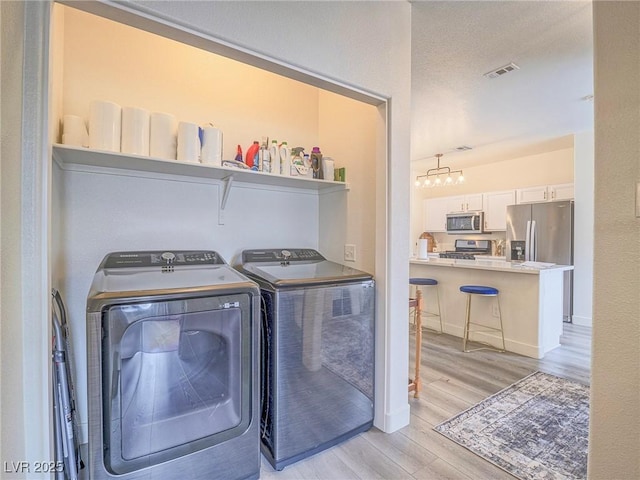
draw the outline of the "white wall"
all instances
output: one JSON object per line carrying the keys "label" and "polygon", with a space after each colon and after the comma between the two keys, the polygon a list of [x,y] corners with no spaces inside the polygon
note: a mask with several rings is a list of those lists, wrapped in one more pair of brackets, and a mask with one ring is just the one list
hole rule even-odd
{"label": "white wall", "polygon": [[577,325],[592,326],[594,234],[594,132],[586,132],[575,135],[574,157],[575,173],[574,240],[574,259],[573,310],[572,321]]}
{"label": "white wall", "polygon": [[594,207],[595,213],[593,334],[589,456],[588,474],[590,479],[640,479],[640,341],[640,221],[635,210],[637,184],[640,176],[640,2],[601,2],[597,1],[592,3],[594,9],[595,93],[595,188]]}
{"label": "white wall", "polygon": [[234,159],[238,143],[245,153],[254,140],[261,141],[262,136],[268,136],[269,140],[288,141],[289,146],[303,146],[309,151],[318,141],[319,101],[317,88],[190,46],[71,8],[60,7],[64,14],[64,43],[63,114],[76,114],[88,119],[91,100],[109,100],[124,106],[136,106],[155,111],[172,113],[180,120],[206,125],[211,122],[223,131],[223,159]]}
{"label": "white wall", "polygon": [[[0,157],[0,245],[2,254],[0,258],[0,291],[2,295],[0,303],[0,400],[0,450],[3,460],[25,458],[24,407],[21,387],[24,368],[21,361],[23,353],[21,346],[24,330],[23,323],[10,320],[22,318],[21,301],[21,273],[22,263],[20,253],[21,210],[18,200],[21,196],[21,137],[20,133],[22,76],[22,54],[23,50],[22,25],[24,21],[24,11],[20,4],[12,2],[0,2],[0,56],[2,60],[0,83],[0,124],[1,128]],[[17,392],[13,386],[18,386]]]}
{"label": "white wall", "polygon": [[[324,145],[329,145],[341,152],[341,156],[334,159],[337,165],[346,167],[346,180],[350,186],[349,193],[338,192],[321,196],[320,207],[320,249],[335,261],[344,262],[344,243],[356,245],[356,261],[349,265],[371,273],[375,272],[376,193],[374,188],[376,180],[376,145],[369,132],[376,131],[378,113],[375,107],[342,97],[321,92],[320,97],[320,142]],[[353,119],[358,119],[359,128],[353,128]],[[324,155],[333,156],[332,151],[327,151]]]}
{"label": "white wall", "polygon": [[2,119],[1,123],[2,165],[2,214],[1,219],[2,251],[1,327],[2,371],[2,460],[30,463],[48,459],[52,446],[50,431],[51,359],[50,355],[51,331],[49,320],[50,298],[47,257],[49,225],[48,198],[50,185],[47,136],[48,80],[47,58],[49,27],[49,5],[41,2],[2,2]]}
{"label": "white wall", "polygon": [[[463,184],[437,188],[422,188],[424,198],[503,190],[514,188],[523,188],[541,185],[572,182],[574,177],[574,169],[573,142],[571,138],[568,147],[537,154],[514,158],[508,160],[463,168],[465,180]],[[441,159],[441,165],[448,164],[445,160],[446,156]]]}

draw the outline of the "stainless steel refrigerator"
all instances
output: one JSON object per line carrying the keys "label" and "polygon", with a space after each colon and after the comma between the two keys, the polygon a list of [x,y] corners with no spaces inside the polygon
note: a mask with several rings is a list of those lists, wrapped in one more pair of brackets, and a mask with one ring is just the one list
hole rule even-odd
{"label": "stainless steel refrigerator", "polygon": [[[515,205],[507,206],[506,256],[508,261],[520,262],[527,261],[547,262],[565,265],[573,265],[573,240],[574,206],[573,200],[552,202]],[[571,322],[572,312],[573,270],[565,272],[563,317],[565,322]]]}

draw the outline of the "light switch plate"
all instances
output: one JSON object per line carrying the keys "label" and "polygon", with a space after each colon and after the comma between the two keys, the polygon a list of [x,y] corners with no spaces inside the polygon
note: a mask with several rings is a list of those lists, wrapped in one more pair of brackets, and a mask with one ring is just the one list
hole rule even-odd
{"label": "light switch plate", "polygon": [[350,261],[355,262],[356,260],[356,246],[353,244],[345,244],[344,249],[344,260],[346,261]]}

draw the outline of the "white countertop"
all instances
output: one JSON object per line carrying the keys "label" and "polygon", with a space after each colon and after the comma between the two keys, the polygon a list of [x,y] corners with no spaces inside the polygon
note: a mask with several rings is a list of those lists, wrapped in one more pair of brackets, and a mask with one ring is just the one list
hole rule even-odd
{"label": "white countertop", "polygon": [[521,263],[509,262],[503,260],[487,259],[463,260],[455,259],[435,258],[431,257],[427,260],[412,258],[410,260],[410,264],[415,265],[423,265],[441,267],[448,267],[474,269],[493,271],[499,271],[513,273],[519,273],[539,275],[548,272],[555,272],[575,269],[570,265],[559,265],[545,266],[540,263],[529,266]]}

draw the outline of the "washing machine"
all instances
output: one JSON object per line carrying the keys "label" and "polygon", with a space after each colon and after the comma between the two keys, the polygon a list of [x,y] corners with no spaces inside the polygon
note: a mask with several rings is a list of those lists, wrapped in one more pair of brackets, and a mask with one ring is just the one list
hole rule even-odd
{"label": "washing machine", "polygon": [[327,260],[315,249],[275,249],[245,250],[236,268],[259,284],[262,297],[262,344],[261,367],[262,388],[261,411],[261,452],[276,470],[281,470],[288,465],[326,449],[371,428],[374,414],[374,280],[370,274]]}
{"label": "washing machine", "polygon": [[256,284],[232,268],[215,251],[141,251],[109,253],[97,269],[87,300],[87,323],[89,435],[88,479],[97,480],[118,478],[122,480],[183,479],[235,479],[258,478],[260,465],[259,428],[259,290]]}

